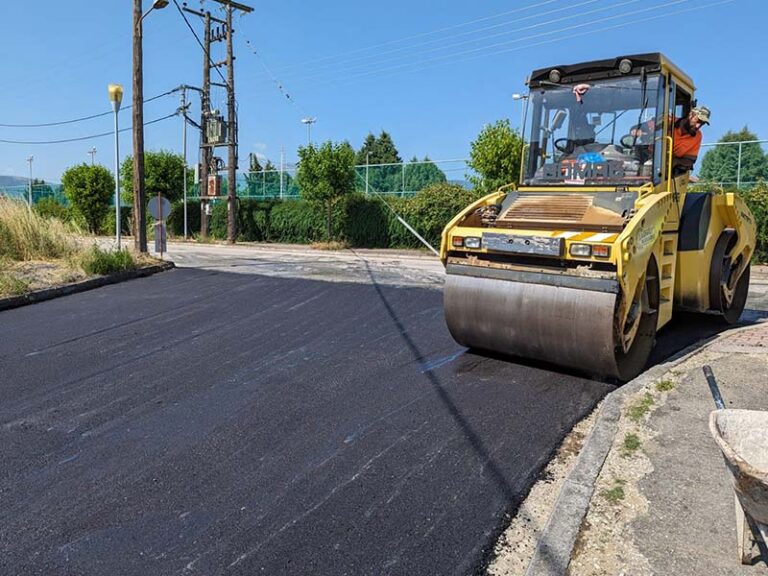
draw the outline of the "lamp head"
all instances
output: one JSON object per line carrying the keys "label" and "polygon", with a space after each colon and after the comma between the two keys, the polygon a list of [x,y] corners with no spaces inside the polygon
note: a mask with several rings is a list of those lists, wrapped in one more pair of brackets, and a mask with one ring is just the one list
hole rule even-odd
{"label": "lamp head", "polygon": [[168,6],[169,2],[168,0],[154,0],[153,5],[153,9],[160,9],[164,8]]}
{"label": "lamp head", "polygon": [[118,84],[110,84],[108,87],[108,93],[110,102],[112,102],[113,108],[115,111],[119,110],[122,101],[123,95],[123,87]]}

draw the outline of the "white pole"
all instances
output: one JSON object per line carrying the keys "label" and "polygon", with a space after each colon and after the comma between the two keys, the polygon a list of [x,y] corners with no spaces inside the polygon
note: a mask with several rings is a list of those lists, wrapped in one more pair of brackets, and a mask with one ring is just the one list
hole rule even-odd
{"label": "white pole", "polygon": [[742,152],[742,142],[739,143],[738,151],[738,155],[737,178],[737,189],[739,189],[740,185],[741,178],[741,174]]}
{"label": "white pole", "polygon": [[369,169],[370,161],[369,163],[370,152],[366,152],[366,162],[365,183],[365,188],[366,196],[369,195]]}
{"label": "white pole", "polygon": [[118,119],[119,103],[113,102],[114,122],[115,154],[115,211],[116,225],[115,234],[117,250],[121,250],[121,218],[120,195],[119,152],[119,123]]}
{"label": "white pole", "polygon": [[186,110],[186,87],[183,87],[181,93],[182,106],[181,107],[183,128],[182,135],[183,159],[183,198],[184,220],[184,239],[188,240],[188,214],[187,191],[187,172],[188,168],[187,151],[187,133]]}
{"label": "white pole", "polygon": [[30,156],[27,160],[29,164],[29,171],[28,194],[28,206],[31,211],[33,203],[32,198],[32,164],[35,156]]}
{"label": "white pole", "polygon": [[284,184],[283,180],[284,162],[284,146],[281,146],[281,150],[280,171],[280,199],[283,200]]}

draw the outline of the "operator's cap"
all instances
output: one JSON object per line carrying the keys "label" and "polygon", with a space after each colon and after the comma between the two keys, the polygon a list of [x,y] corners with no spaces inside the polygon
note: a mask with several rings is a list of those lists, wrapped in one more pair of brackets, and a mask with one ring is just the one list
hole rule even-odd
{"label": "operator's cap", "polygon": [[703,123],[710,125],[710,113],[711,115],[710,109],[704,106],[696,107],[692,109],[693,114]]}

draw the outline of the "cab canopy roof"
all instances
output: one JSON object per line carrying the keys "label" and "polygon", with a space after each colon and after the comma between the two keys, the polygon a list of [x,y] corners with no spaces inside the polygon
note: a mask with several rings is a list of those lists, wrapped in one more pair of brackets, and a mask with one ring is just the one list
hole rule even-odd
{"label": "cab canopy roof", "polygon": [[[537,88],[551,82],[568,84],[635,75],[639,75],[644,67],[646,73],[656,73],[666,69],[672,72],[679,79],[693,90],[693,81],[670,61],[660,53],[648,53],[620,56],[613,58],[566,65],[551,66],[533,71],[528,82],[530,88]],[[629,61],[629,66],[619,67],[623,60]]]}

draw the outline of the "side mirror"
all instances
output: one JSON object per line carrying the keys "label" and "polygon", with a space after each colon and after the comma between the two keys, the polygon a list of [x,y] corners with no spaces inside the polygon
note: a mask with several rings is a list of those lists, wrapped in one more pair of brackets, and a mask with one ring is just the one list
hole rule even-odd
{"label": "side mirror", "polygon": [[627,134],[620,139],[622,146],[626,148],[630,148],[634,146],[635,142],[635,137],[631,135]]}
{"label": "side mirror", "polygon": [[567,116],[566,111],[561,109],[556,112],[552,122],[550,133],[561,128]]}

